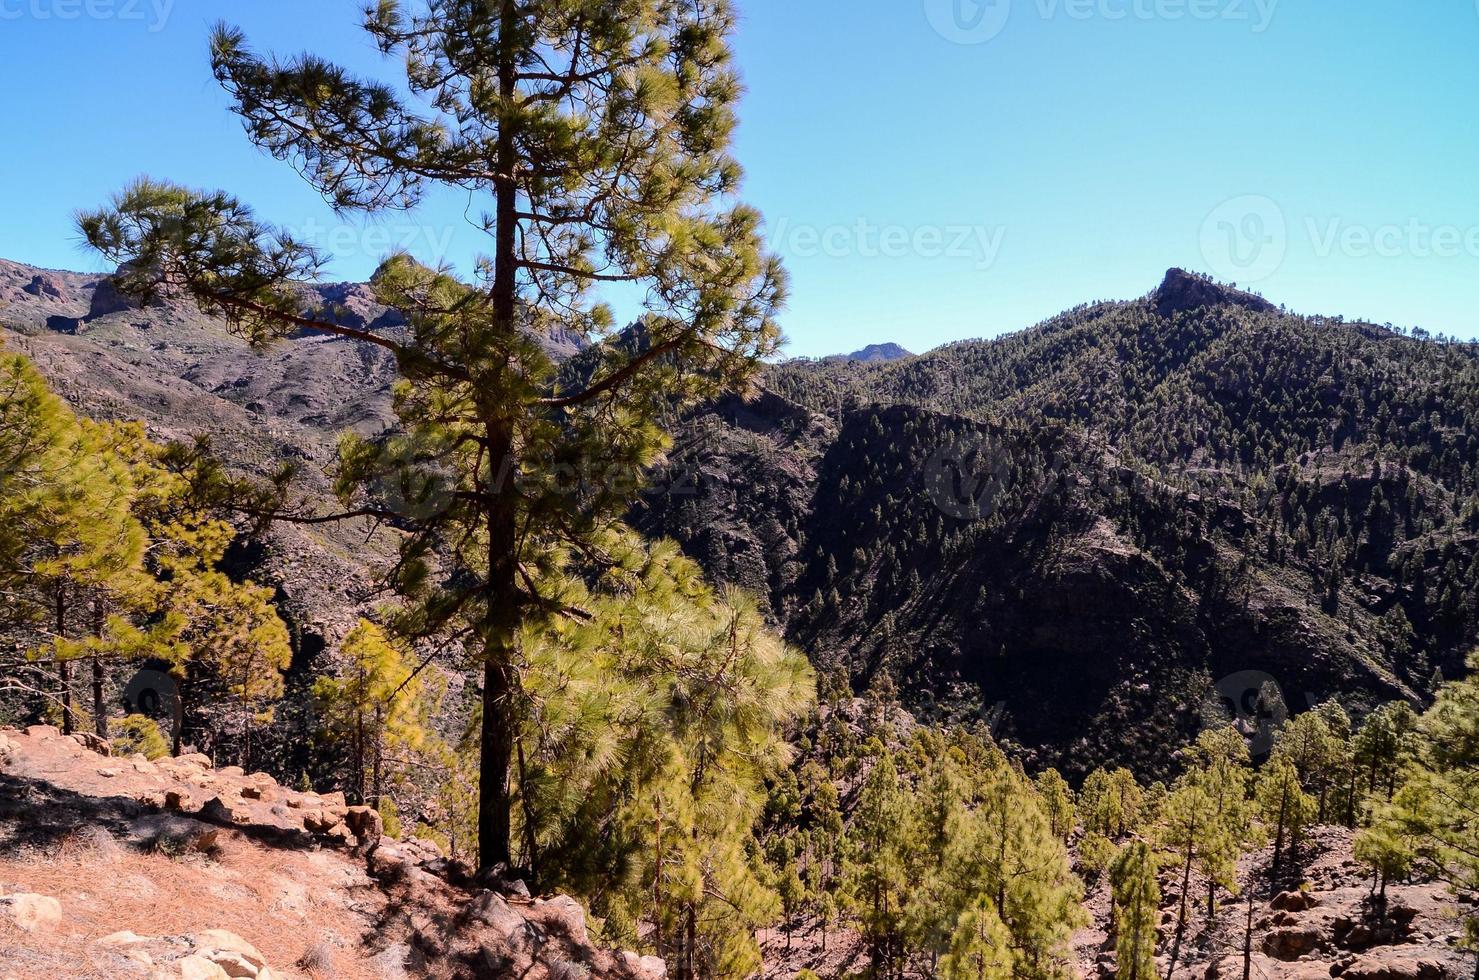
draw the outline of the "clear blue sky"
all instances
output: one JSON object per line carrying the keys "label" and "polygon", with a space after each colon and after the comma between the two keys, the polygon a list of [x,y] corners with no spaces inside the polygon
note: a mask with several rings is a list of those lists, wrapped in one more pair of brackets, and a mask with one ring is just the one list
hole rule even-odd
{"label": "clear blue sky", "polygon": [[[785,323],[792,355],[819,355],[891,339],[915,350],[1019,328],[1081,301],[1142,295],[1174,264],[1241,281],[1296,310],[1354,316],[1479,337],[1479,133],[1472,101],[1479,88],[1479,12],[1469,0],[989,0],[738,0],[744,24],[735,44],[748,89],[737,152],[748,173],[746,197],[762,209],[795,280]],[[365,278],[393,240],[461,266],[485,245],[461,219],[466,200],[439,198],[408,219],[345,232],[290,168],[251,148],[207,70],[208,24],[221,17],[242,25],[257,47],[287,54],[307,48],[392,77],[359,30],[352,0],[0,0],[0,130],[6,137],[0,155],[0,256],[51,267],[99,270],[97,261],[77,247],[69,213],[94,205],[139,172],[231,190],[255,204],[263,216],[318,237],[336,255],[335,278]]]}

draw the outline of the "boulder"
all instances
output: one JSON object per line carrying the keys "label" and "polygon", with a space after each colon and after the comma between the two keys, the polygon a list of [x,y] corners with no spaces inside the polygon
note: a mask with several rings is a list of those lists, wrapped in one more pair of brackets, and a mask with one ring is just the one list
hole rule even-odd
{"label": "boulder", "polygon": [[340,816],[330,811],[320,809],[306,810],[303,815],[303,827],[310,832],[318,834],[326,834],[342,823]]}
{"label": "boulder", "polygon": [[1448,974],[1440,960],[1419,950],[1407,950],[1389,947],[1363,955],[1350,964],[1341,974],[1342,980],[1446,980]]}
{"label": "boulder", "polygon": [[354,837],[357,846],[363,849],[378,845],[383,835],[383,818],[375,808],[368,806],[354,806],[347,809],[344,822]]}
{"label": "boulder", "polygon": [[493,891],[482,891],[467,907],[467,915],[475,921],[489,927],[500,937],[507,936],[525,923],[524,917],[509,907],[502,897]]}
{"label": "boulder", "polygon": [[206,802],[200,811],[202,819],[226,825],[232,825],[246,823],[251,819],[249,813],[243,810],[238,810],[220,796],[216,796]]}
{"label": "boulder", "polygon": [[50,930],[60,923],[62,915],[61,906],[57,899],[48,896],[31,893],[17,893],[0,897],[0,909],[22,930],[28,932]]}
{"label": "boulder", "polygon": [[190,818],[166,813],[145,815],[130,824],[130,833],[133,838],[146,847],[177,853],[188,851],[207,853],[217,845],[219,830]]}
{"label": "boulder", "polygon": [[1308,892],[1295,890],[1283,892],[1275,897],[1270,904],[1272,909],[1296,913],[1305,911],[1315,906],[1318,902],[1314,895]]}
{"label": "boulder", "polygon": [[370,875],[385,883],[392,883],[408,879],[414,879],[427,876],[404,851],[393,843],[383,843],[369,852],[367,860],[367,870]]}
{"label": "boulder", "polygon": [[105,756],[111,757],[112,751],[110,743],[102,737],[92,732],[79,732],[68,736],[84,749]]}
{"label": "boulder", "polygon": [[31,282],[22,287],[22,291],[38,298],[61,300],[65,297],[65,284],[58,276],[48,273],[40,273],[32,277]]}
{"label": "boulder", "polygon": [[203,956],[197,954],[193,954],[176,961],[173,965],[179,969],[181,980],[231,980],[230,976],[220,966]]}
{"label": "boulder", "polygon": [[58,737],[60,733],[56,727],[49,725],[39,724],[29,726],[24,730],[27,736],[40,740],[44,740]]}
{"label": "boulder", "polygon": [[182,790],[171,790],[166,791],[164,798],[164,806],[167,810],[180,811],[190,808],[193,804],[189,793]]}
{"label": "boulder", "polygon": [[1278,960],[1289,961],[1297,960],[1302,956],[1315,951],[1321,946],[1323,939],[1322,933],[1316,928],[1305,926],[1286,926],[1273,929],[1263,939],[1261,946],[1264,953]]}
{"label": "boulder", "polygon": [[197,950],[208,958],[217,953],[225,952],[236,954],[259,971],[267,966],[265,958],[256,947],[235,933],[219,929],[208,929],[193,934],[189,937]]}
{"label": "boulder", "polygon": [[588,944],[588,940],[584,908],[573,898],[567,895],[559,895],[546,900],[536,900],[535,908],[550,916],[550,924],[562,929],[571,940],[582,945]]}

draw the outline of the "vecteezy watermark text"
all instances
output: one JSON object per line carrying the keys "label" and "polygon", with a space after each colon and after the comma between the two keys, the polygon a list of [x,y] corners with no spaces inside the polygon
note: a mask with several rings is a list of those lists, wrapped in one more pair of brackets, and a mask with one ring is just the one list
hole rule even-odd
{"label": "vecteezy watermark text", "polygon": [[823,226],[793,223],[782,217],[773,226],[770,241],[773,248],[790,258],[848,258],[852,257],[893,259],[912,258],[970,261],[977,270],[986,270],[995,264],[1005,237],[1005,228],[1000,226],[957,224],[907,226],[894,224],[876,224],[863,217],[852,223],[840,223]]}
{"label": "vecteezy watermark text", "polygon": [[0,0],[0,21],[18,21],[23,20],[67,22],[85,20],[132,22],[143,23],[151,34],[164,29],[174,8],[175,0]]}
{"label": "vecteezy watermark text", "polygon": [[324,224],[312,217],[301,223],[287,226],[283,229],[296,239],[313,246],[327,257],[337,259],[371,258],[382,259],[395,252],[405,252],[417,255],[422,261],[434,264],[448,258],[457,234],[457,226],[407,223]]}
{"label": "vecteezy watermark text", "polygon": [[1416,218],[1380,223],[1354,222],[1339,216],[1306,216],[1292,223],[1283,208],[1270,197],[1249,194],[1234,197],[1214,208],[1204,219],[1200,232],[1201,251],[1211,271],[1217,278],[1251,284],[1267,278],[1281,268],[1292,244],[1297,243],[1316,259],[1325,260],[1338,256],[1350,259],[1479,259],[1479,225],[1463,226],[1450,223],[1435,223]]}
{"label": "vecteezy watermark text", "polygon": [[[1016,0],[1020,10],[1030,10],[1042,20],[1067,19],[1077,21],[1101,20],[1110,22],[1131,21],[1216,21],[1248,25],[1253,34],[1262,33],[1270,26],[1280,0],[1031,0],[1030,4]],[[924,0],[926,17],[936,32],[947,40],[960,44],[980,44],[992,40],[1004,30],[1011,16],[1013,0]]]}

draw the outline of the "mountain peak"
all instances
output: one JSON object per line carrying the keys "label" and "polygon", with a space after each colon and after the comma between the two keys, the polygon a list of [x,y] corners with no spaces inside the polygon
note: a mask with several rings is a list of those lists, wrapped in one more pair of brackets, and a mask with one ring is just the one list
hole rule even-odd
{"label": "mountain peak", "polygon": [[1263,297],[1217,282],[1206,276],[1177,268],[1170,268],[1162,282],[1149,297],[1161,316],[1213,305],[1234,305],[1260,312],[1272,312],[1277,308]]}
{"label": "mountain peak", "polygon": [[826,359],[832,361],[874,362],[885,362],[914,356],[911,352],[897,344],[889,342],[880,344],[870,344],[849,354],[841,355],[834,355]]}

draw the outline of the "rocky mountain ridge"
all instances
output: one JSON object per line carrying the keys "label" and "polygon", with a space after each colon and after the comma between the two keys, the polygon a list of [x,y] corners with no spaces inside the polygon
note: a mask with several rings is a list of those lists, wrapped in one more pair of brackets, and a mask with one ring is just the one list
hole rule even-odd
{"label": "rocky mountain ridge", "polygon": [[[1376,326],[1289,315],[1262,298],[1174,269],[1142,299],[1086,304],[1026,331],[885,362],[789,362],[767,368],[760,398],[726,401],[681,420],[667,464],[632,515],[643,531],[674,537],[715,576],[759,594],[773,620],[824,669],[845,671],[859,689],[887,674],[920,717],[985,723],[1036,762],[1079,773],[1105,761],[1137,764],[1152,775],[1201,723],[1215,682],[1279,683],[1294,710],[1334,695],[1355,713],[1392,696],[1422,703],[1440,671],[1454,677],[1479,630],[1479,358],[1473,345],[1433,343]],[[261,356],[189,307],[120,307],[101,278],[0,263],[4,342],[32,356],[65,398],[95,417],[141,418],[162,438],[209,434],[234,466],[263,474],[287,458],[301,463],[303,493],[324,496],[338,432],[384,429],[392,367],[378,351],[348,341],[294,336]],[[277,584],[307,653],[333,641],[349,621],[375,561],[391,543],[358,525],[275,528],[251,557],[253,575]],[[323,286],[321,298],[348,316],[394,328],[359,286]]]}

